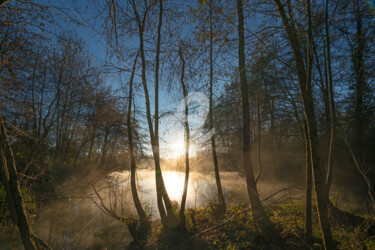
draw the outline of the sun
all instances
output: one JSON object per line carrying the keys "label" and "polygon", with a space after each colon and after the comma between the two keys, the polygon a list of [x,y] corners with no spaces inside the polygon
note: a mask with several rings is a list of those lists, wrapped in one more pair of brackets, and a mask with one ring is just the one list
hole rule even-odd
{"label": "sun", "polygon": [[170,154],[171,158],[175,158],[175,159],[180,157],[185,154],[185,146],[183,141],[179,141],[174,143],[170,146]]}

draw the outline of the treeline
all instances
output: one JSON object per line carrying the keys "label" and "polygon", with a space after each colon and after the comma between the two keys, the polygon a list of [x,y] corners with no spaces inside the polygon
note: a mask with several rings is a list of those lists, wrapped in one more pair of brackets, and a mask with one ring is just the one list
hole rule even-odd
{"label": "treeline", "polygon": [[[119,155],[126,155],[125,150],[127,146],[125,121],[127,104],[121,96],[116,94],[106,82],[107,77],[102,67],[87,50],[84,43],[76,34],[63,31],[53,32],[57,22],[52,16],[52,9],[38,3],[10,1],[1,5],[0,55],[1,95],[0,99],[1,111],[1,157],[2,161],[1,184],[5,191],[1,197],[2,215],[2,223],[6,223],[9,217],[18,225],[26,250],[35,244],[38,249],[46,246],[41,240],[32,240],[34,236],[27,222],[26,211],[20,199],[20,188],[30,190],[34,193],[37,200],[55,196],[56,188],[67,178],[73,176],[84,176],[101,166],[100,170],[106,173],[120,167],[115,160]],[[128,165],[124,160],[121,167]]]}
{"label": "treeline", "polygon": [[[116,94],[106,82],[107,76],[99,63],[94,61],[92,56],[87,50],[83,41],[75,35],[65,32],[52,36],[44,31],[44,27],[50,28],[57,22],[46,15],[42,15],[43,10],[42,6],[33,7],[32,5],[15,3],[7,3],[2,8],[1,54],[2,58],[1,72],[2,88],[1,96],[2,110],[2,118],[8,132],[17,165],[17,169],[28,182],[36,176],[42,176],[48,172],[56,172],[56,176],[60,174],[62,178],[69,176],[69,172],[85,171],[99,164],[105,165],[110,163],[115,166],[114,158],[127,149],[125,121],[127,104],[120,95]],[[30,21],[33,14],[37,16],[33,23],[39,23],[40,27],[35,27]]]}

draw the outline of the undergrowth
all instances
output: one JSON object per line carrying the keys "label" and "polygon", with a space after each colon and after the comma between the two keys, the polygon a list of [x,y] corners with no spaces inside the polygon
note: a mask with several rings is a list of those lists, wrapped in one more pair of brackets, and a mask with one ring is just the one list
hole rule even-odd
{"label": "undergrowth", "polygon": [[[275,225],[282,238],[284,243],[274,241],[261,234],[252,221],[252,215],[250,210],[248,204],[243,204],[228,206],[225,217],[219,219],[214,217],[215,206],[213,203],[204,208],[188,209],[186,213],[187,241],[176,247],[176,249],[186,249],[202,247],[213,249],[286,249],[308,249],[307,245],[311,249],[323,249],[322,242],[317,213],[313,208],[313,224],[312,228],[314,241],[310,246],[304,241],[304,205],[289,201],[279,206],[269,209],[269,215],[271,220]],[[349,224],[340,224],[331,219],[332,232],[334,239],[338,244],[338,249],[375,249],[375,235],[370,235],[367,231],[370,223],[374,223],[374,215],[366,215],[365,219],[368,223],[354,227]],[[153,235],[149,238],[154,244],[149,244],[149,248],[153,248],[163,231],[160,225],[157,230],[153,230]]]}

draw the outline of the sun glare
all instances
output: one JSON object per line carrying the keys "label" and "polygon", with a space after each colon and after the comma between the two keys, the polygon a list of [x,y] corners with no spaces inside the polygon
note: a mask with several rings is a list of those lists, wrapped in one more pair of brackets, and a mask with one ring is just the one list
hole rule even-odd
{"label": "sun glare", "polygon": [[163,172],[163,176],[166,188],[168,192],[169,196],[172,200],[177,200],[181,198],[181,195],[183,191],[184,181],[184,174],[178,172],[172,171],[165,171],[167,172]]}
{"label": "sun glare", "polygon": [[179,141],[175,143],[173,143],[170,147],[170,154],[171,158],[175,158],[175,159],[180,157],[184,155],[185,151],[185,146],[183,141]]}

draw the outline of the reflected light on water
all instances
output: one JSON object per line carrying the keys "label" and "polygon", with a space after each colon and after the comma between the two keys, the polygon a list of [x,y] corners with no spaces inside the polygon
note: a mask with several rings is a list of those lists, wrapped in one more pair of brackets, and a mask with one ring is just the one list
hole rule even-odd
{"label": "reflected light on water", "polygon": [[181,198],[183,192],[184,184],[184,177],[185,177],[184,173],[173,171],[165,171],[167,172],[163,172],[163,176],[165,185],[168,193],[171,200],[175,200],[179,201]]}

